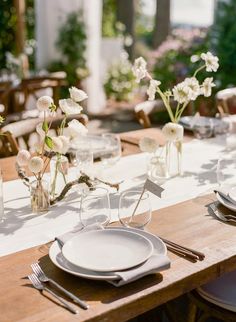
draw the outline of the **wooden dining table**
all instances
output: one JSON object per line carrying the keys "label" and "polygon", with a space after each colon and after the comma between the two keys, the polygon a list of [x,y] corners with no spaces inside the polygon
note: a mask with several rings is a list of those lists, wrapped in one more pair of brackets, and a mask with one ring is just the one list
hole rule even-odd
{"label": "wooden dining table", "polygon": [[[200,251],[205,254],[205,260],[193,262],[170,252],[167,253],[171,261],[171,268],[163,272],[145,277],[128,285],[117,288],[103,281],[87,280],[73,276],[57,268],[51,261],[48,255],[50,243],[23,250],[9,255],[0,257],[0,303],[1,321],[86,321],[122,322],[136,317],[186,293],[226,273],[236,269],[236,227],[231,224],[221,222],[214,217],[210,211],[208,205],[216,200],[213,194],[197,196],[196,198],[154,211],[152,215],[152,220],[146,229],[154,234]],[[74,315],[56,303],[50,295],[42,294],[33,288],[27,277],[31,272],[30,264],[38,261],[49,276],[90,305],[90,309],[86,310],[79,309],[79,315]],[[161,141],[163,138],[159,129],[149,129],[125,133],[121,134],[124,155],[140,152],[138,148],[134,141],[144,136],[152,136]],[[17,177],[14,168],[15,157],[0,160],[0,165],[3,171],[4,180],[11,180]]]}

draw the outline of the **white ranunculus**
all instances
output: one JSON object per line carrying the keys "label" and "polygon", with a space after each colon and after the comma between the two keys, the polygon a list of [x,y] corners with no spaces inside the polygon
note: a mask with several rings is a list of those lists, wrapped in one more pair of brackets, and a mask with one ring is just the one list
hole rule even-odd
{"label": "white ranunculus", "polygon": [[52,137],[52,151],[56,152],[57,153],[62,153],[63,147],[63,143],[60,137]]}
{"label": "white ranunculus", "polygon": [[140,58],[135,59],[134,66],[133,64],[132,71],[133,73],[136,78],[136,82],[139,83],[141,79],[142,79],[146,76],[147,72],[146,65],[147,67],[147,64],[143,57],[138,57]]}
{"label": "white ranunculus", "polygon": [[62,154],[66,154],[70,146],[70,141],[68,137],[63,135],[58,137],[61,141],[62,143],[62,148],[60,153]]}
{"label": "white ranunculus", "polygon": [[208,53],[202,53],[201,55],[201,59],[205,61],[206,67],[206,71],[208,72],[212,72],[212,71],[216,72],[219,66],[218,60],[219,61],[218,57],[213,55],[211,52],[206,52]]}
{"label": "white ranunculus", "polygon": [[82,123],[75,119],[74,119],[68,123],[68,130],[70,134],[71,137],[73,138],[83,135],[87,134],[88,130]]}
{"label": "white ranunculus", "polygon": [[191,97],[191,91],[189,87],[190,86],[187,86],[185,82],[180,82],[182,83],[177,84],[173,89],[174,100],[181,104],[190,101]]}
{"label": "white ranunculus", "polygon": [[47,111],[52,104],[54,104],[53,99],[49,96],[43,96],[38,99],[36,104],[39,111]]}
{"label": "white ranunculus", "polygon": [[213,82],[213,77],[209,77],[211,78],[206,78],[202,84],[201,89],[201,93],[206,97],[210,97],[212,92],[212,87],[216,86]]}
{"label": "white ranunculus", "polygon": [[19,166],[27,166],[31,157],[30,153],[29,152],[29,151],[23,149],[19,151],[16,157],[16,160]]}
{"label": "white ranunculus", "polygon": [[44,162],[42,158],[37,156],[33,157],[29,160],[28,166],[31,172],[36,173],[34,174],[38,173],[43,170],[44,164]]}
{"label": "white ranunculus", "polygon": [[146,137],[142,138],[139,142],[139,146],[142,152],[154,153],[157,149],[159,145],[158,145],[157,141],[153,139],[148,137]]}
{"label": "white ranunculus", "polygon": [[149,98],[147,99],[151,100],[154,100],[155,98],[155,96],[157,89],[161,83],[160,81],[155,80],[151,79],[150,82],[149,87],[147,91],[147,94]]}
{"label": "white ranunculus", "polygon": [[176,123],[170,122],[166,124],[165,124],[163,128],[162,127],[162,131],[167,141],[183,140],[183,126],[180,125]]}
{"label": "white ranunculus", "polygon": [[70,96],[73,101],[78,102],[82,101],[87,98],[88,98],[88,96],[84,91],[79,89],[75,87],[71,87],[70,89],[69,87]]}
{"label": "white ranunculus", "polygon": [[185,85],[189,87],[190,90],[189,95],[190,100],[197,100],[195,99],[199,96],[201,92],[200,91],[200,86],[198,80],[194,77],[190,77],[192,78],[186,78],[184,81]]}
{"label": "white ranunculus", "polygon": [[59,105],[61,109],[65,114],[69,115],[80,114],[82,110],[82,107],[77,103],[71,99],[70,98],[68,99],[63,99],[59,100]]}

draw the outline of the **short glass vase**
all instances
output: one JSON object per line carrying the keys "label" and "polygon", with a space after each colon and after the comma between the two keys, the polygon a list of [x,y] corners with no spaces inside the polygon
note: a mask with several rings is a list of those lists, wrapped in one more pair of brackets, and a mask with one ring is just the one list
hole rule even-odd
{"label": "short glass vase", "polygon": [[30,186],[31,208],[33,213],[43,213],[48,211],[50,205],[49,192],[48,184],[46,181],[42,180],[34,180],[30,185]]}

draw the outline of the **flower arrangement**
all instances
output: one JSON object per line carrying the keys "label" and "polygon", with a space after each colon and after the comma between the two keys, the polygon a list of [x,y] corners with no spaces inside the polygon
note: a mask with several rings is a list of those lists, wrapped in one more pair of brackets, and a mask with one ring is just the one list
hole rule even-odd
{"label": "flower arrangement", "polygon": [[[148,100],[154,100],[156,96],[156,92],[160,96],[166,108],[170,118],[171,122],[178,123],[181,116],[190,101],[195,101],[199,95],[203,95],[208,98],[211,95],[212,89],[215,85],[212,77],[207,77],[201,85],[197,79],[197,74],[202,70],[206,68],[206,72],[216,72],[219,66],[218,57],[214,56],[210,51],[206,53],[202,53],[200,57],[203,60],[204,64],[197,69],[192,77],[187,78],[182,82],[174,86],[172,90],[169,89],[164,92],[160,89],[161,82],[153,79],[147,70],[147,64],[145,60],[141,57],[137,58],[135,61],[132,69],[138,83],[144,78],[148,78],[149,82],[149,86],[147,90]],[[171,97],[177,102],[177,107],[175,113],[171,109],[170,102]]]}
{"label": "flower arrangement", "polygon": [[[70,98],[59,100],[59,107],[55,106],[52,98],[48,96],[42,96],[37,101],[37,106],[38,110],[43,112],[43,121],[37,125],[36,130],[40,137],[40,141],[35,147],[35,151],[33,155],[27,150],[20,150],[16,158],[16,168],[19,176],[28,187],[32,189],[32,184],[24,172],[27,167],[32,173],[36,180],[36,185],[34,186],[33,193],[37,196],[31,197],[34,203],[41,203],[43,210],[47,210],[45,205],[49,205],[54,204],[58,201],[62,200],[71,187],[76,184],[85,184],[91,188],[97,179],[98,178],[92,178],[82,173],[79,179],[69,182],[64,181],[64,187],[59,195],[56,196],[55,191],[55,186],[58,173],[62,172],[61,165],[62,158],[67,153],[71,143],[74,140],[87,133],[87,128],[81,123],[75,119],[67,123],[68,116],[80,114],[83,108],[79,103],[87,98],[87,94],[83,91],[74,87],[69,88]],[[50,193],[46,191],[43,185],[43,178],[48,165],[52,157],[56,158],[56,171],[52,183]],[[50,131],[54,117],[59,108],[64,116],[58,129],[58,133],[54,136],[50,135]],[[37,204],[36,212],[40,211],[40,206]]]}
{"label": "flower arrangement", "polygon": [[[207,97],[211,96],[212,89],[215,85],[213,81],[213,77],[208,77],[200,84],[197,78],[198,73],[204,69],[208,72],[216,72],[219,66],[218,57],[215,56],[210,52],[200,54],[203,64],[196,69],[192,77],[188,77],[176,85],[171,89],[164,91],[160,88],[161,82],[152,78],[152,77],[147,70],[147,62],[141,57],[137,58],[134,63],[132,70],[136,78],[136,82],[139,83],[142,79],[147,78],[149,81],[149,86],[147,90],[148,100],[155,100],[156,94],[159,95],[169,115],[171,122],[168,123],[161,129],[166,139],[166,175],[167,177],[171,176],[170,164],[173,163],[173,152],[171,156],[172,145],[174,146],[177,152],[177,174],[180,175],[182,174],[181,162],[182,158],[182,152],[183,128],[182,126],[178,124],[180,118],[190,101],[194,101],[201,95]],[[171,99],[178,103],[175,111],[173,111],[170,103]]]}

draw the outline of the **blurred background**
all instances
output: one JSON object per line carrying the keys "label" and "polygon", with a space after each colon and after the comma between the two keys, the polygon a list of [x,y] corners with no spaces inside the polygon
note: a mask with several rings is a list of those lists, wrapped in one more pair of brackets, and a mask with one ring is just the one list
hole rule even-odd
{"label": "blurred background", "polygon": [[[162,82],[162,88],[166,90],[193,73],[196,68],[200,53],[210,51],[219,57],[220,67],[214,78],[216,84],[214,94],[223,89],[236,86],[236,22],[235,18],[236,6],[235,0],[115,0],[1,0],[0,5],[0,101],[7,123],[34,116],[35,101],[39,94],[52,93],[57,101],[61,97],[68,97],[68,86],[76,86],[85,90],[89,97],[84,108],[90,119],[98,120],[98,126],[110,126],[112,131],[132,130],[140,125],[134,121],[134,106],[145,99],[146,83],[136,84],[130,67],[136,57],[142,56],[147,60],[149,69],[154,78]],[[199,111],[201,115],[215,115],[216,111],[215,94],[210,98],[199,97],[191,108],[191,113]],[[159,124],[169,119],[164,110],[152,114],[152,122]],[[1,83],[9,83],[8,96],[5,89],[1,91]],[[234,113],[234,105],[229,112]],[[202,80],[208,75],[203,73]]]}

